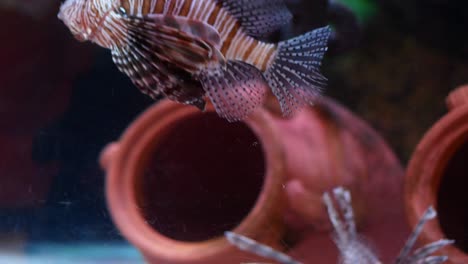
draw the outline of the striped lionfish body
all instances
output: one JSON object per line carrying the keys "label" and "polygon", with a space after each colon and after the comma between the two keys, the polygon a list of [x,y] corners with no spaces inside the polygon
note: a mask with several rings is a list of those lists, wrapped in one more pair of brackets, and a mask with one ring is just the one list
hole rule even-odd
{"label": "striped lionfish body", "polygon": [[291,19],[291,15],[281,0],[68,0],[62,5],[59,16],[77,38],[83,41],[88,40],[111,50],[113,59],[119,70],[125,73],[142,92],[154,98],[164,95],[175,101],[196,106],[204,110],[206,96],[210,99],[219,115],[231,121],[241,120],[262,103],[269,86],[279,100],[284,114],[289,115],[301,106],[310,104],[318,94],[326,79],[319,72],[320,63],[325,52],[330,31],[329,27],[320,28],[301,36],[275,44],[267,43],[258,40],[276,30]]}
{"label": "striped lionfish body", "polygon": [[[162,14],[168,17],[185,17],[194,21],[199,21],[211,26],[218,32],[221,40],[221,44],[220,51],[227,60],[236,60],[243,61],[255,66],[260,70],[265,71],[269,62],[272,58],[277,45],[261,42],[248,35],[241,29],[241,25],[237,19],[229,13],[227,9],[223,8],[219,1],[213,0],[167,0],[163,1],[159,0],[126,0],[121,2],[123,7],[131,13],[140,16],[144,16],[150,14]],[[267,4],[267,1],[263,1]]]}

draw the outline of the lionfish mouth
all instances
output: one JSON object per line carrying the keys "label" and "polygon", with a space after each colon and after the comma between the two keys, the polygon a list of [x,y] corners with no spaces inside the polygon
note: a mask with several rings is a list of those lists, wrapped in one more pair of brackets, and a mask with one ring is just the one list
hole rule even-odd
{"label": "lionfish mouth", "polygon": [[87,41],[93,41],[96,35],[100,33],[103,25],[108,15],[112,12],[112,7],[107,10],[97,10],[91,5],[85,1],[79,0],[66,0],[62,5],[59,12],[58,17],[70,30],[76,39],[82,42]]}
{"label": "lionfish mouth", "polygon": [[78,41],[83,42],[88,40],[91,33],[90,30],[86,24],[82,14],[84,6],[84,2],[77,0],[66,0],[61,6],[59,12],[57,16],[69,29],[73,35]]}
{"label": "lionfish mouth", "polygon": [[86,1],[78,0],[66,0],[62,5],[59,12],[57,16],[70,30],[74,37],[79,41],[83,42],[92,39],[92,36],[95,30],[91,28],[92,24],[87,17],[86,13],[87,9]]}

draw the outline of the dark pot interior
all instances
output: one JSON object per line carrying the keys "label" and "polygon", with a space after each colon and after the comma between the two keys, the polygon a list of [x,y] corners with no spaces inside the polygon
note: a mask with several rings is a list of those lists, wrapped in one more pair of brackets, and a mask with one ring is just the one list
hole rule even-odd
{"label": "dark pot interior", "polygon": [[438,196],[438,208],[440,225],[447,238],[454,239],[457,247],[467,253],[468,253],[468,172],[467,168],[468,164],[468,142],[466,142],[462,145],[461,145],[448,162],[446,167],[443,173]]}
{"label": "dark pot interior", "polygon": [[262,188],[265,172],[264,157],[261,144],[257,137],[247,125],[240,122],[230,123],[220,118],[214,113],[207,113],[191,116],[179,121],[166,133],[159,139],[161,143],[156,147],[147,170],[141,179],[137,181],[137,201],[142,213],[150,225],[160,233],[175,240],[188,241],[201,241],[222,235],[224,231],[232,229],[242,221],[253,207]]}

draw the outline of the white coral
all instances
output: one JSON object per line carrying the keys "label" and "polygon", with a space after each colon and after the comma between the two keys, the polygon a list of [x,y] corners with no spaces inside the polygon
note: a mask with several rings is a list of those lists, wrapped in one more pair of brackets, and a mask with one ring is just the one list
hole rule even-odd
{"label": "white coral", "polygon": [[[327,208],[330,220],[335,230],[334,236],[334,240],[340,252],[341,257],[340,264],[383,264],[371,249],[357,234],[353,211],[351,203],[351,196],[349,191],[341,187],[333,189],[332,194],[324,193],[323,200]],[[439,264],[444,262],[449,258],[446,256],[430,256],[435,252],[443,247],[451,244],[455,241],[444,239],[431,243],[413,251],[412,250],[418,237],[427,221],[435,218],[437,214],[431,206],[425,213],[417,225],[394,262],[394,264]],[[229,232],[225,232],[226,237],[230,243],[242,250],[277,261],[283,264],[301,264],[301,263],[284,254],[272,248],[257,242],[244,236]],[[338,211],[334,205],[335,200],[338,206]]]}

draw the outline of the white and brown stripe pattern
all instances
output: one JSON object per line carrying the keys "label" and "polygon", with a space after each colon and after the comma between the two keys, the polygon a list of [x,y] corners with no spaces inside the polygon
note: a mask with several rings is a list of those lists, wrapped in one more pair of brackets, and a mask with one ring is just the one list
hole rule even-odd
{"label": "white and brown stripe pattern", "polygon": [[188,18],[206,23],[213,26],[218,31],[220,35],[222,45],[220,50],[227,60],[239,60],[244,61],[255,66],[262,71],[265,71],[274,59],[277,45],[273,44],[268,44],[257,40],[243,32],[240,24],[238,20],[226,10],[215,0],[123,0],[122,5],[129,14],[138,16],[150,14],[165,14],[175,16],[183,16]]}

